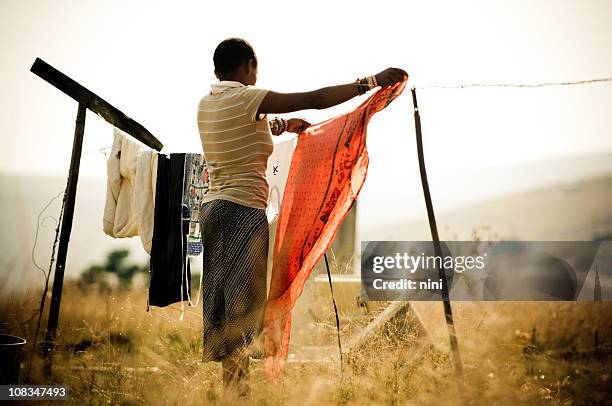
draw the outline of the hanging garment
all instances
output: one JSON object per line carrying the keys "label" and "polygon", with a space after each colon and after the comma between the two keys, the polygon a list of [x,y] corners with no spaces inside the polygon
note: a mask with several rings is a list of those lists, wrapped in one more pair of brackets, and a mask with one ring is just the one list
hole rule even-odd
{"label": "hanging garment", "polygon": [[147,311],[150,305],[162,307],[177,302],[189,300],[189,290],[188,286],[191,279],[190,265],[186,255],[189,218],[184,219],[182,202],[183,196],[185,153],[176,153],[169,156],[159,154],[157,160],[157,174],[154,221],[150,266],[150,284]]}
{"label": "hanging garment", "polygon": [[209,186],[209,177],[206,162],[202,154],[187,153],[185,159],[184,174],[183,197],[182,202],[186,211],[185,215],[189,220],[189,232],[187,238],[187,256],[198,257],[202,252],[202,247],[200,231],[199,213],[203,196],[208,192]]}
{"label": "hanging garment", "polygon": [[125,238],[140,235],[145,250],[150,253],[153,230],[154,200],[156,177],[156,155],[153,150],[136,141],[121,130],[114,128],[114,139],[110,155],[107,162],[107,189],[103,219],[103,231],[108,235],[114,238]]}
{"label": "hanging garment", "polygon": [[216,199],[209,202],[204,203],[200,211],[201,226],[205,231],[202,238],[203,246],[202,286],[203,292],[203,361],[220,361],[229,356],[243,351],[261,331],[262,322],[266,298],[266,269],[268,250],[268,224],[266,219],[265,210],[246,206],[222,199]]}
{"label": "hanging garment", "polygon": [[289,138],[285,136],[273,137],[274,147],[272,154],[268,159],[266,174],[269,186],[269,195],[266,213],[269,226],[269,242],[267,272],[267,287],[269,289],[272,271],[274,247],[276,227],[281,207],[282,198],[284,193],[285,187],[294,150],[297,143],[297,137],[293,136]]}
{"label": "hanging garment", "polygon": [[156,186],[157,168],[157,164],[158,154],[152,150],[146,150],[138,154],[137,159],[136,172],[134,188],[135,193],[140,197],[134,201],[134,212],[136,216],[138,224],[138,231],[143,247],[148,254],[151,254],[154,223],[154,199]]}
{"label": "hanging garment", "polygon": [[282,200],[294,150],[297,142],[297,137],[286,138],[283,136],[273,138],[274,147],[273,151],[268,160],[266,172],[266,176],[269,186],[269,194],[266,212],[269,224],[273,222],[278,218]]}
{"label": "hanging garment", "polygon": [[265,350],[266,354],[264,369],[267,376],[273,380],[278,379],[283,372],[288,352],[291,322],[291,310],[297,300],[312,269],[329,247],[337,230],[356,198],[366,178],[368,159],[366,147],[366,128],[371,116],[384,108],[402,92],[406,84],[406,80],[378,91],[351,112],[312,126],[299,136],[297,145],[294,151],[276,231],[271,284],[264,319]]}
{"label": "hanging garment", "polygon": [[103,230],[107,235],[117,238],[134,236],[138,234],[138,222],[133,207],[136,200],[133,187],[136,176],[137,156],[144,148],[142,144],[131,140],[129,136],[119,129],[114,128],[114,139],[107,165],[107,192],[105,204],[103,223]]}

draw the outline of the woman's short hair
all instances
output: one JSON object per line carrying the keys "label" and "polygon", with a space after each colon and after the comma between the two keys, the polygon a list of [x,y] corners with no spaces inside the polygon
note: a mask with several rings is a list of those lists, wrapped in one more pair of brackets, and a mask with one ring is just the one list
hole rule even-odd
{"label": "woman's short hair", "polygon": [[254,51],[251,45],[246,40],[239,38],[228,38],[223,41],[216,47],[213,58],[215,70],[216,74],[223,76],[236,70],[245,61],[253,59],[255,67],[257,66],[257,59]]}

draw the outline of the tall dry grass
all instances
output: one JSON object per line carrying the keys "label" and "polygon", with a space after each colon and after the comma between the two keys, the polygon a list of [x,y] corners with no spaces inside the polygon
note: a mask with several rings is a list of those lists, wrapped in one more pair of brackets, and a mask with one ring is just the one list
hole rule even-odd
{"label": "tall dry grass", "polygon": [[[342,369],[338,362],[291,363],[281,381],[276,386],[265,380],[259,363],[253,361],[251,369],[252,403],[265,405],[304,404],[376,404],[393,405],[416,404],[515,404],[521,402],[532,404],[602,404],[612,402],[610,380],[612,369],[609,359],[612,327],[611,304],[606,302],[588,303],[560,303],[538,302],[486,303],[456,302],[454,308],[465,374],[459,379],[454,375],[452,359],[445,347],[419,335],[414,323],[410,322],[377,334],[363,346],[346,356]],[[146,312],[146,289],[142,287],[123,293],[103,295],[94,287],[84,294],[72,281],[66,281],[63,293],[53,374],[50,380],[42,375],[42,362],[38,355],[34,356],[29,383],[63,383],[70,387],[71,402],[75,404],[135,404],[172,405],[223,404],[220,365],[216,363],[202,363],[201,307],[185,308],[184,320],[179,320],[180,310],[177,304],[164,308],[153,307]],[[28,339],[21,377],[25,381],[34,333],[34,322],[23,325],[38,305],[38,296],[4,296],[0,305],[1,329]],[[321,306],[318,312],[318,339],[333,356],[337,352],[333,314],[329,306]],[[345,341],[366,322],[342,315],[342,336]],[[443,311],[435,304],[428,308],[433,315]],[[445,326],[429,321],[434,327],[444,332]],[[299,325],[295,329],[307,329],[313,326]],[[425,310],[422,317],[430,317]]]}

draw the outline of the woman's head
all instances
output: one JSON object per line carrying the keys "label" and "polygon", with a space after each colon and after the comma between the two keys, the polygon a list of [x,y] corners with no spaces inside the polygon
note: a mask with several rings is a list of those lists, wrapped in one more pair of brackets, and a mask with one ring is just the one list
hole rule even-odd
{"label": "woman's head", "polygon": [[257,59],[254,51],[251,45],[243,39],[239,38],[228,38],[220,43],[215,50],[213,58],[216,77],[220,80],[231,80],[240,82],[246,85],[255,85],[257,78]]}

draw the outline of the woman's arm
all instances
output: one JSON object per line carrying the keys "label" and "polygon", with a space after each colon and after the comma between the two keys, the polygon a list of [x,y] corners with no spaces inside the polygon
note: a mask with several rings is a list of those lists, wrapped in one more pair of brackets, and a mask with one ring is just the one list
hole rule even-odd
{"label": "woman's arm", "polygon": [[[331,86],[308,92],[292,93],[280,93],[269,91],[263,99],[258,109],[257,114],[278,114],[310,109],[323,109],[337,105],[354,97],[360,94],[355,82],[341,85]],[[378,85],[384,87],[400,81],[408,77],[407,73],[401,69],[395,68],[389,68],[374,76]]]}

